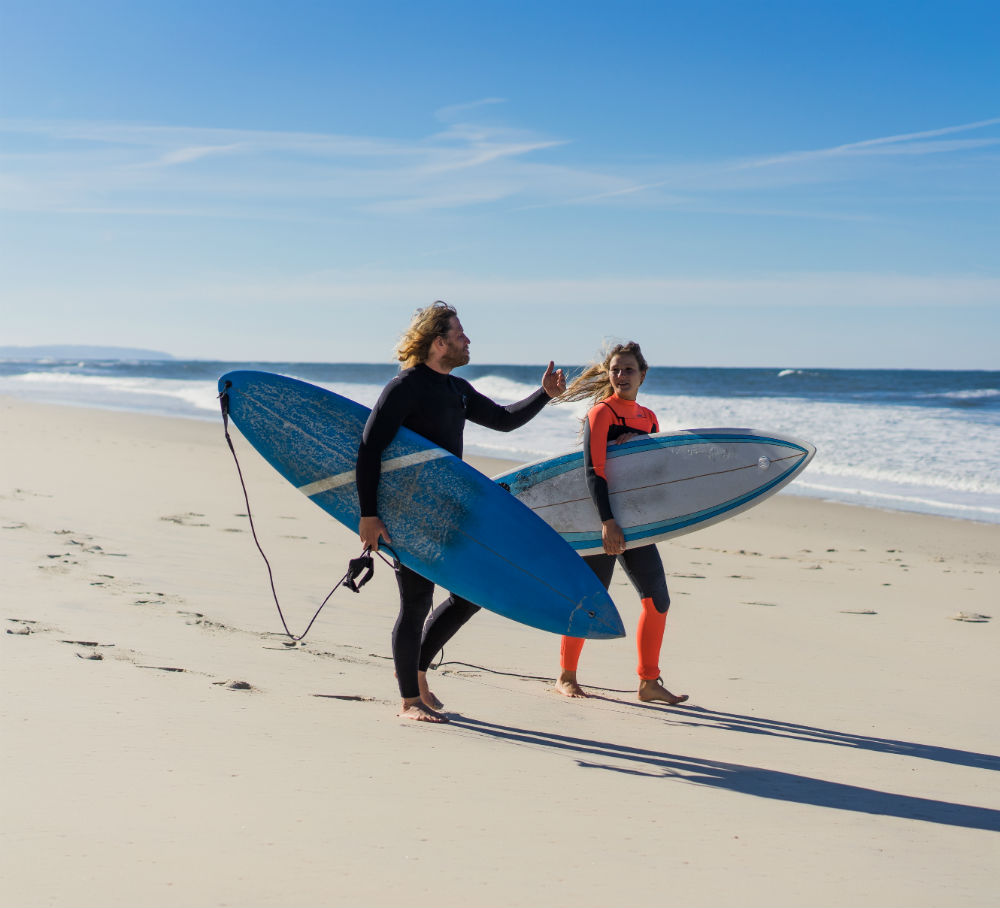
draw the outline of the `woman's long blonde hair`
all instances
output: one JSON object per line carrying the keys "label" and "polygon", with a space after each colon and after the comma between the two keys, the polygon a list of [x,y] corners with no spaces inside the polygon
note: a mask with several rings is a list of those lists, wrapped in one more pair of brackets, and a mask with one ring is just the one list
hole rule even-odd
{"label": "woman's long blonde hair", "polygon": [[396,345],[394,353],[404,369],[417,365],[426,361],[429,355],[431,345],[436,338],[446,336],[451,328],[451,321],[457,314],[457,310],[443,301],[437,300],[429,306],[416,310],[409,326]]}
{"label": "woman's long blonde hair", "polygon": [[590,365],[579,375],[573,379],[566,389],[554,402],[558,403],[590,400],[595,404],[612,396],[614,392],[610,382],[609,371],[611,360],[616,356],[624,354],[634,356],[643,378],[648,370],[648,366],[638,343],[632,341],[622,344],[618,344],[606,349],[603,359]]}

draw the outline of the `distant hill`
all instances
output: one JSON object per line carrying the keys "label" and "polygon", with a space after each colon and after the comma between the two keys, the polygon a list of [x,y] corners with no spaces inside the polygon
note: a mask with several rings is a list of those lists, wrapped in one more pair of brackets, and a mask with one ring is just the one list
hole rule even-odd
{"label": "distant hill", "polygon": [[48,358],[62,360],[68,359],[85,360],[170,360],[174,359],[173,355],[164,352],[145,349],[109,346],[67,345],[45,345],[41,346],[0,346],[0,359],[15,360],[42,359]]}

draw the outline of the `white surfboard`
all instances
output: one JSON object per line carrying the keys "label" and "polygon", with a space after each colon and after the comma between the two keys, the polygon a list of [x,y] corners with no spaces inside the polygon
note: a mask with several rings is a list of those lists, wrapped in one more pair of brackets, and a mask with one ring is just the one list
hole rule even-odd
{"label": "white surfboard", "polygon": [[[815,447],[807,442],[747,428],[708,428],[659,433],[608,446],[606,470],[612,509],[630,547],[652,543],[691,532],[739,514],[776,493],[799,475],[815,454]],[[603,551],[600,520],[586,483],[582,449],[521,467],[493,478],[546,521],[582,556]]]}

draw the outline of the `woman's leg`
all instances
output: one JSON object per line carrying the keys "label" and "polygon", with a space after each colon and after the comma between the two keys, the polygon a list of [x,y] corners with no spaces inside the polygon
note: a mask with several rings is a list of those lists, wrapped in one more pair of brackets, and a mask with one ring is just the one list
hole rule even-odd
{"label": "woman's leg", "polygon": [[638,665],[637,671],[641,680],[652,681],[660,678],[659,658],[665,626],[666,615],[656,609],[652,598],[641,599],[642,611],[639,618],[637,633]]}
{"label": "woman's leg", "polygon": [[[584,642],[583,638],[563,636],[561,640],[560,655],[560,675],[556,682],[555,688],[557,692],[569,697],[583,697],[587,695],[577,681],[577,669]],[[615,556],[601,553],[585,557],[584,558],[606,590],[610,584],[615,564]]]}
{"label": "woman's leg", "polygon": [[687,695],[674,695],[661,684],[659,659],[670,600],[664,571],[658,551],[653,544],[626,551],[620,558],[633,585],[641,597],[642,610],[637,628],[638,672],[640,680],[638,698],[646,702],[659,701],[673,705],[688,700]]}
{"label": "woman's leg", "polygon": [[583,638],[564,636],[561,638],[560,657],[560,674],[556,682],[555,688],[558,693],[570,697],[586,697],[587,695],[577,681],[577,667],[584,642]]}

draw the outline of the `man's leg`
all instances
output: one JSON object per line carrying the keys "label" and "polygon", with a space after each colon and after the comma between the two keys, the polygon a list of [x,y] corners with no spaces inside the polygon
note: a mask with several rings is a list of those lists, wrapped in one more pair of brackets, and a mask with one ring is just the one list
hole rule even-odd
{"label": "man's leg", "polygon": [[392,633],[392,650],[398,686],[403,701],[400,716],[421,721],[447,721],[426,707],[422,702],[418,674],[421,640],[424,623],[432,603],[434,584],[430,581],[400,564],[395,571],[400,594],[400,610]]}
{"label": "man's leg", "polygon": [[454,635],[481,608],[468,600],[452,594],[435,609],[424,627],[418,666],[419,671],[426,672],[433,660]]}

